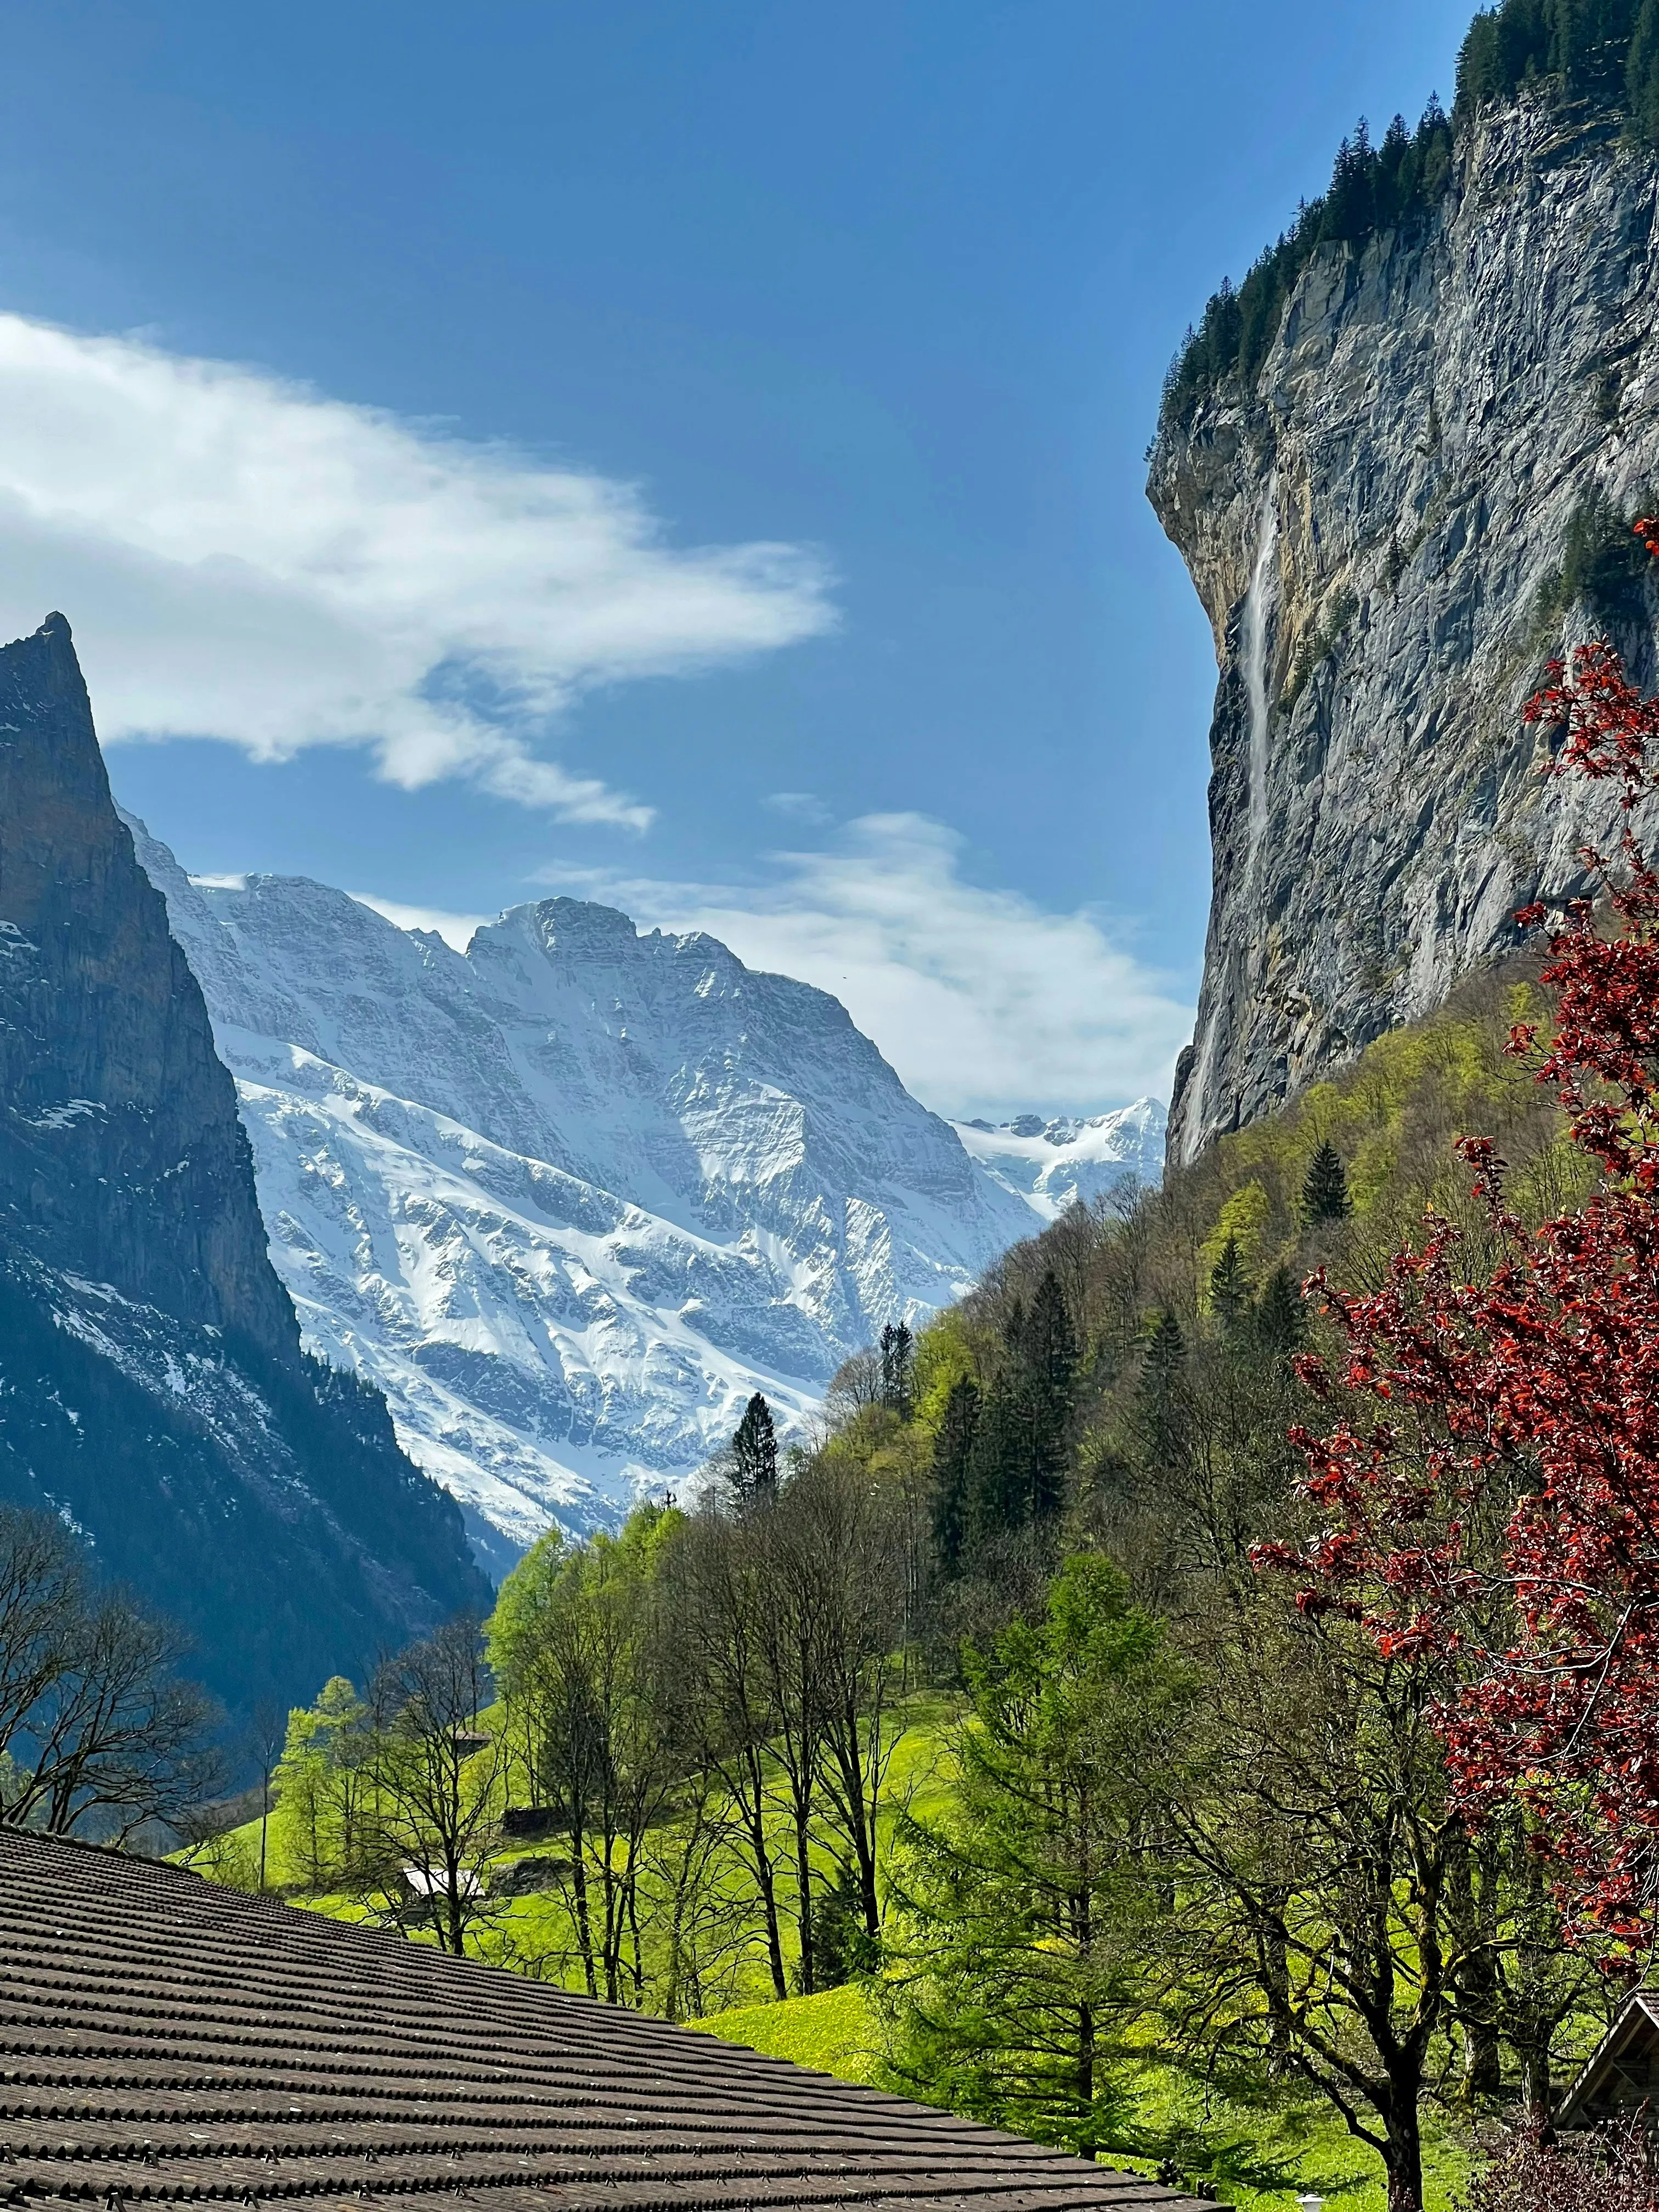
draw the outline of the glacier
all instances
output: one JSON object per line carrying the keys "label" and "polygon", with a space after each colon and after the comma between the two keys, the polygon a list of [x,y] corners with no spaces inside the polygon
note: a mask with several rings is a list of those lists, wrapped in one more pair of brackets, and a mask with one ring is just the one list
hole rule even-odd
{"label": "glacier", "polygon": [[894,1319],[915,1324],[963,1293],[998,1254],[1036,1228],[1051,1197],[983,1169],[951,1126],[921,1105],[834,997],[788,978],[753,971],[708,935],[643,933],[615,908],[564,897],[516,906],[476,932],[465,951],[306,878],[194,878],[129,814],[135,846],[205,996],[219,1052],[234,1077],[274,1264],[295,1302],[307,1347],[380,1387],[405,1452],[458,1498],[481,1563],[495,1576],[554,1522],[574,1532],[614,1524],[636,1499],[686,1486],[761,1389],[789,1432],[809,1419],[836,1365]]}
{"label": "glacier", "polygon": [[1045,1219],[1054,1219],[1072,1203],[1085,1203],[1130,1184],[1156,1188],[1162,1176],[1167,1115],[1161,1102],[1146,1097],[1115,1111],[1087,1118],[1027,1115],[996,1126],[980,1120],[951,1124],[965,1150],[1001,1188],[1023,1200]]}

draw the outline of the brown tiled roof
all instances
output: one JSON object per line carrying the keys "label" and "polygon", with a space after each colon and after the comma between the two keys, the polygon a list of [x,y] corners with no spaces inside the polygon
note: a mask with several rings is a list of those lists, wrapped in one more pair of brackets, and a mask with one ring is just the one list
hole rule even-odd
{"label": "brown tiled roof", "polygon": [[633,2212],[856,2205],[965,2212],[1176,2212],[1193,2203],[1158,2186],[970,2123],[436,1951],[222,1888],[182,1870],[12,1831],[0,1829],[0,2198],[77,2197],[116,2211],[155,2199],[258,2205],[276,2198],[311,2198],[316,2212],[379,2205],[386,2212]]}

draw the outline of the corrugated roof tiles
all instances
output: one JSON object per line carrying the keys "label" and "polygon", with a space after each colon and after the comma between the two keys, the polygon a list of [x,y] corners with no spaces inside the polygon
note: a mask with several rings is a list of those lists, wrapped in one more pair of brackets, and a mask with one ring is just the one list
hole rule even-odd
{"label": "corrugated roof tiles", "polygon": [[118,2212],[162,2201],[258,2205],[302,2197],[319,2212],[380,2204],[386,2212],[608,2212],[861,2205],[940,2212],[1177,2212],[1194,2203],[1164,2188],[968,2122],[467,1960],[218,1887],[184,1870],[0,1828],[0,2200],[82,2199]]}

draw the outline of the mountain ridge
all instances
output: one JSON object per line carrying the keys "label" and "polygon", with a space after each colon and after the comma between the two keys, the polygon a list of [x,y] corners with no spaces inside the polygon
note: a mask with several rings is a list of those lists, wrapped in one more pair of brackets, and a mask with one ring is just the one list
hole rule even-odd
{"label": "mountain ridge", "polygon": [[981,1120],[951,1123],[965,1149],[993,1179],[1027,1202],[1042,1222],[1052,1221],[1070,1204],[1091,1202],[1132,1187],[1155,1185],[1160,1180],[1166,1136],[1166,1113],[1160,1101],[1146,1097],[1120,1109],[1090,1117],[1029,1114],[996,1126]]}
{"label": "mountain ridge", "polygon": [[787,1431],[806,1421],[836,1364],[896,1318],[915,1322],[963,1292],[1003,1249],[1040,1227],[1040,1209],[980,1171],[949,1125],[919,1104],[837,1000],[811,986],[750,969],[714,938],[641,931],[617,909],[564,898],[525,902],[477,931],[463,954],[430,932],[406,932],[362,902],[302,878],[195,880],[131,817],[138,850],[204,991],[252,1140],[272,1253],[311,1340],[384,1388],[405,1447],[461,1499],[475,1547],[496,1571],[555,1518],[574,1528],[608,1524],[640,1494],[684,1484],[730,1432],[753,1389],[763,1389]]}

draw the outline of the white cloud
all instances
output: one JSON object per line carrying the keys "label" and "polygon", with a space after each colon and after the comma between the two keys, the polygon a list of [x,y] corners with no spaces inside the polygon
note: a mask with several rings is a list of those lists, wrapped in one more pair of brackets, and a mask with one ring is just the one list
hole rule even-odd
{"label": "white cloud", "polygon": [[[459,914],[447,910],[392,901],[372,894],[359,892],[349,894],[355,901],[375,911],[400,929],[407,931],[424,930],[436,933],[458,951],[465,952],[475,932],[495,916]],[[209,879],[195,878],[198,882]]]}
{"label": "white cloud", "polygon": [[178,356],[131,339],[92,338],[0,313],[0,623],[8,637],[32,630],[53,606],[70,616],[106,739],[184,735],[225,738],[265,759],[322,743],[373,746],[384,776],[409,788],[459,774],[503,796],[575,820],[644,826],[649,808],[535,751],[546,723],[583,688],[647,674],[683,671],[790,643],[831,623],[824,568],[811,553],[787,544],[673,547],[633,487],[346,404],[245,368]]}
{"label": "white cloud", "polygon": [[1096,912],[1046,913],[1018,893],[977,888],[960,875],[961,838],[943,824],[916,814],[872,815],[851,824],[836,850],[775,854],[775,881],[757,888],[667,883],[576,868],[547,870],[550,884],[621,905],[642,925],[708,931],[730,945],[749,965],[794,975],[836,994],[921,1099],[943,1114],[1000,1119],[1026,1109],[1098,1111],[1141,1095],[1168,1096],[1176,1054],[1192,1033],[1193,1007],[1170,983],[1115,941]]}
{"label": "white cloud", "polygon": [[815,793],[803,792],[782,791],[766,794],[763,803],[775,811],[791,820],[813,827],[827,826],[833,819],[830,810]]}

